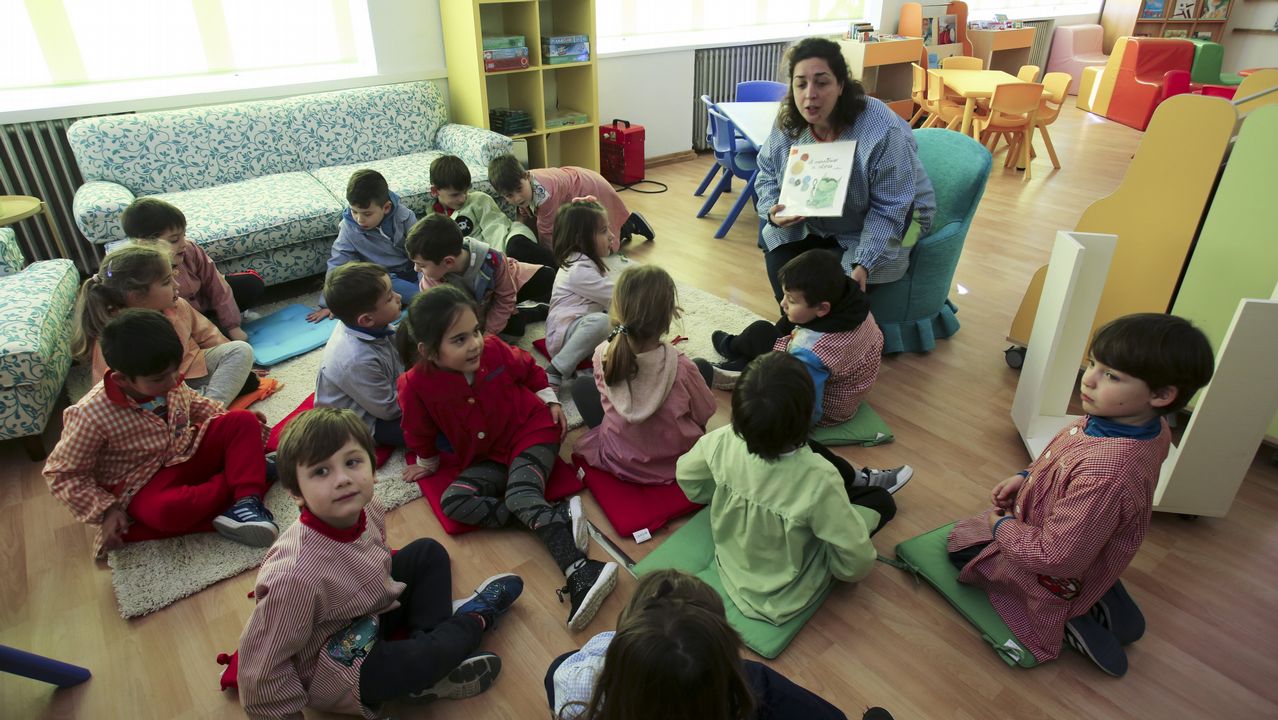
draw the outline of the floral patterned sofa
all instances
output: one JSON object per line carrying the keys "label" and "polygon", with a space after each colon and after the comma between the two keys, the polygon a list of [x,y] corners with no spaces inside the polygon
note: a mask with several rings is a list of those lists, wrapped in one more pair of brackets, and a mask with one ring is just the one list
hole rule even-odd
{"label": "floral patterned sofa", "polygon": [[71,314],[79,283],[79,274],[72,260],[58,259],[26,264],[12,229],[0,227],[0,439],[29,438],[27,449],[34,459],[40,459],[45,451],[40,440],[67,376],[70,365]]}
{"label": "floral patterned sofa", "polygon": [[260,101],[84,119],[73,124],[66,132],[86,183],[75,192],[74,212],[78,226],[90,241],[101,244],[124,239],[118,216],[136,196],[155,195],[181,208],[188,220],[187,237],[204,248],[224,273],[255,268],[269,285],[322,272],[344,208],[346,182],[354,169],[378,169],[406,205],[422,215],[429,201],[429,163],[442,154],[456,154],[469,165],[475,191],[493,192],[486,178],[489,159],[511,151],[511,139],[487,130],[448,122],[445,102],[434,82],[422,81]]}

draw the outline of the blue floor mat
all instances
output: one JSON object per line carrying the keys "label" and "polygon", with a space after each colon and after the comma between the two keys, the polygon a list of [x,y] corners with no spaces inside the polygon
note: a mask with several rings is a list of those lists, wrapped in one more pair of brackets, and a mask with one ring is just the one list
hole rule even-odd
{"label": "blue floor mat", "polygon": [[306,317],[315,308],[300,304],[291,304],[267,316],[242,325],[253,349],[255,361],[258,365],[270,366],[320,347],[326,344],[338,321],[331,317],[316,323],[307,322]]}

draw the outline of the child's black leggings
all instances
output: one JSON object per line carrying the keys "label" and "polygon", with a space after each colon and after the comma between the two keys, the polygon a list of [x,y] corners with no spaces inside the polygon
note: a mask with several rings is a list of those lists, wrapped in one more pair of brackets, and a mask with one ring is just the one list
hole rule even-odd
{"label": "child's black leggings", "polygon": [[[453,617],[450,560],[444,547],[433,539],[423,538],[414,541],[397,552],[392,559],[391,578],[408,585],[399,598],[400,606],[380,616],[379,641],[374,644],[360,668],[359,688],[361,703],[372,706],[420,692],[436,684],[478,648],[482,633],[481,622],[474,616]],[[386,639],[403,629],[409,633],[405,639],[394,640]]]}
{"label": "child's black leggings", "polygon": [[858,477],[857,470],[849,462],[820,443],[809,439],[808,444],[812,450],[833,464],[838,470],[844,481],[850,503],[875,510],[881,516],[878,525],[870,531],[871,537],[885,526],[895,516],[896,508],[893,497],[885,488],[854,485]]}

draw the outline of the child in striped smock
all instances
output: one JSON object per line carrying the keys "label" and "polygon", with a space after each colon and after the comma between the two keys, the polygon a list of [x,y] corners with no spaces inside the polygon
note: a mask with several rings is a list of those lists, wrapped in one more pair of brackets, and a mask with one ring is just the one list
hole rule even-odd
{"label": "child in striped smock", "polygon": [[1128,667],[1123,646],[1143,636],[1145,619],[1118,579],[1141,545],[1150,523],[1154,491],[1171,439],[1164,416],[1180,409],[1210,380],[1215,360],[1205,335],[1182,318],[1154,313],[1125,316],[1102,327],[1094,338],[1079,389],[1085,416],[1061,430],[1031,466],[997,484],[991,494],[992,508],[956,524],[947,541],[951,561],[962,569],[958,580],[983,588],[1012,633],[1040,662],[1056,658],[1064,641],[1086,655],[1106,673],[1121,677]]}

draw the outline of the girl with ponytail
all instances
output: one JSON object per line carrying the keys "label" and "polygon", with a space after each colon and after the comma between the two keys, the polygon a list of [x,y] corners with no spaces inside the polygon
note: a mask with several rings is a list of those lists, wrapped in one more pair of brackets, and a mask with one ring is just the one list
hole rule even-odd
{"label": "girl with ponytail", "polygon": [[593,357],[594,377],[579,377],[572,386],[573,396],[585,422],[591,429],[576,443],[575,450],[589,465],[609,472],[626,481],[644,484],[665,484],[674,481],[676,460],[704,434],[706,424],[717,407],[709,385],[710,365],[701,359],[694,363],[663,339],[679,312],[674,282],[668,273],[655,265],[632,266],[622,273],[615,286],[610,313],[611,332],[608,339],[596,347]]}

